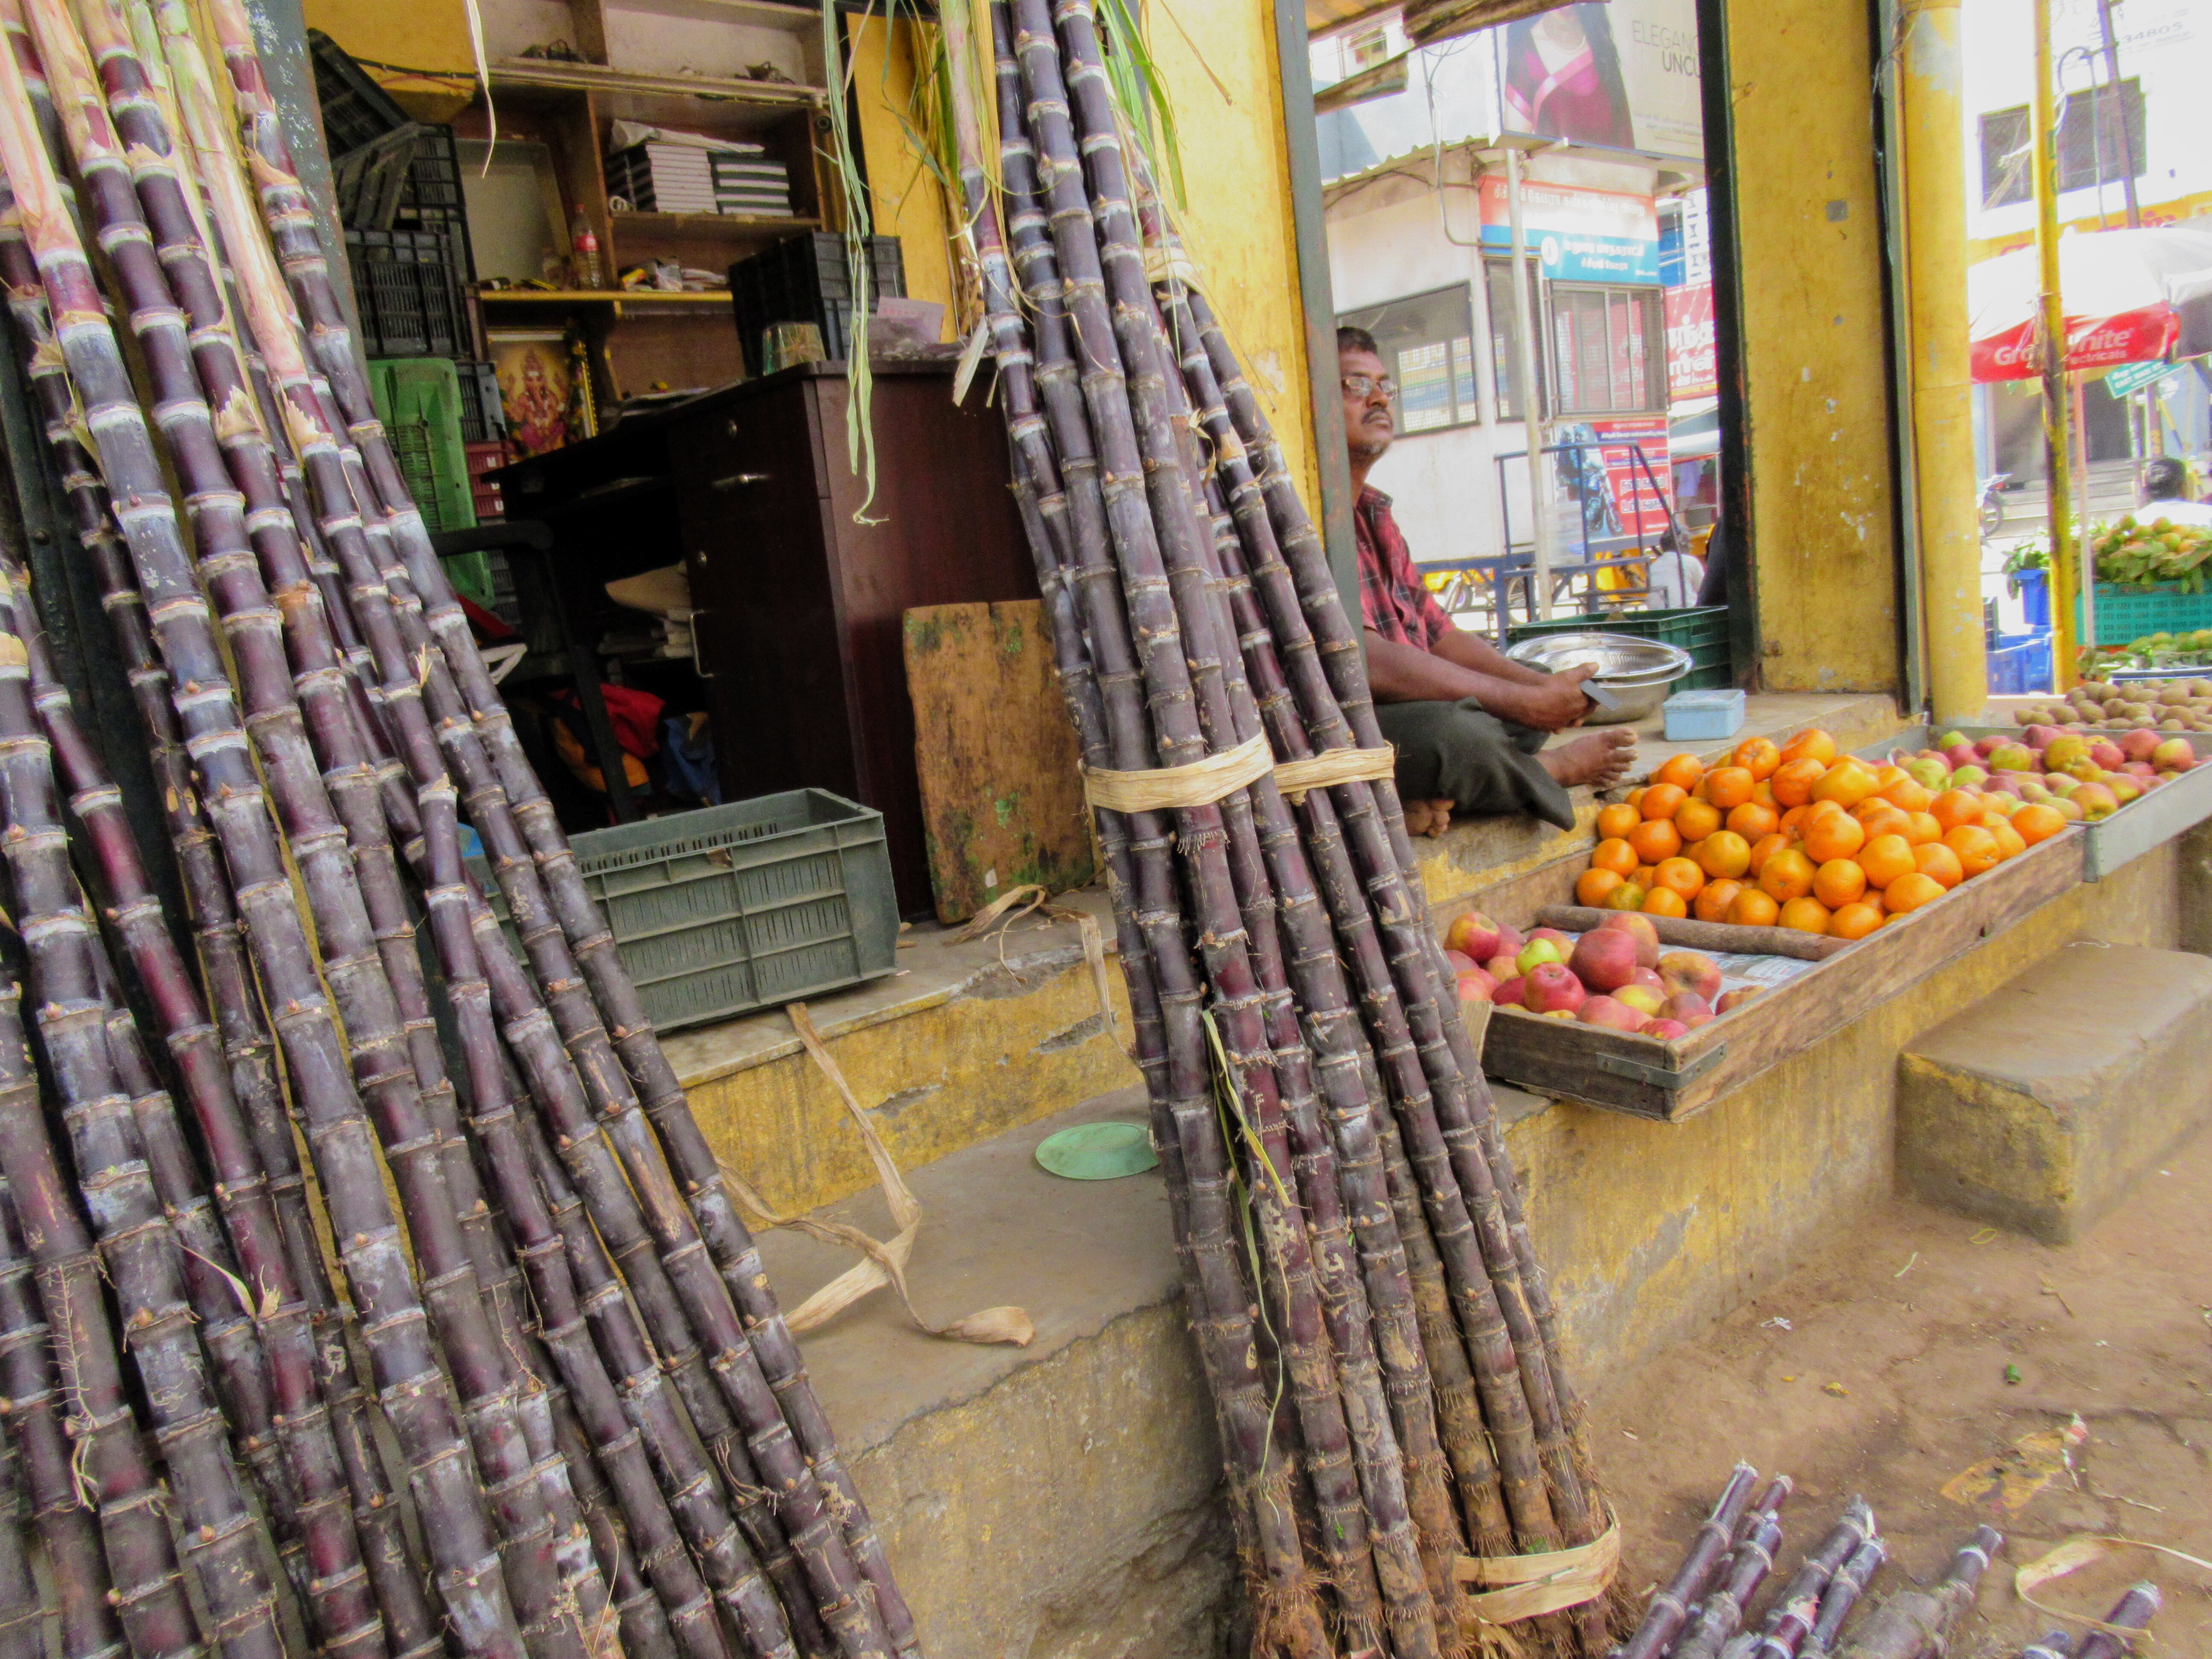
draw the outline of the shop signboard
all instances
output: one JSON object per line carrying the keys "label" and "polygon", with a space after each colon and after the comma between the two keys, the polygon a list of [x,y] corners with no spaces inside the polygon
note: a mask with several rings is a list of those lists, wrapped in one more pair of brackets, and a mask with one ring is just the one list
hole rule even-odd
{"label": "shop signboard", "polygon": [[2112,369],[2104,378],[2102,383],[2108,392],[2116,397],[2124,396],[2141,389],[2165,378],[2173,371],[2173,365],[2162,360],[2145,362],[2124,364]]}
{"label": "shop signboard", "polygon": [[1663,297],[1663,321],[1666,340],[1667,379],[1670,402],[1714,395],[1717,390],[1713,290],[1710,282],[1667,289]]}
{"label": "shop signboard", "polygon": [[[1655,202],[1649,197],[1525,179],[1522,185],[1525,243],[1540,258],[1548,280],[1613,284],[1656,284],[1660,282],[1659,229]],[[1486,251],[1508,252],[1511,245],[1510,204],[1504,179],[1494,173],[1483,174],[1479,187],[1482,243]]]}

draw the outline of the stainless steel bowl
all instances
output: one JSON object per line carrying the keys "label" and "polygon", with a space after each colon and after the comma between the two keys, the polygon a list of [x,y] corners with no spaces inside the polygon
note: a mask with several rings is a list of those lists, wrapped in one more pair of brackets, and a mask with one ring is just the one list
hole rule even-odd
{"label": "stainless steel bowl", "polygon": [[1656,714],[1674,683],[1687,675],[1692,665],[1689,653],[1678,647],[1622,635],[1591,631],[1534,636],[1510,647],[1506,654],[1514,660],[1555,672],[1583,665],[1595,669],[1592,678],[1614,696],[1620,705],[1616,709],[1592,708],[1586,724],[1631,723]]}

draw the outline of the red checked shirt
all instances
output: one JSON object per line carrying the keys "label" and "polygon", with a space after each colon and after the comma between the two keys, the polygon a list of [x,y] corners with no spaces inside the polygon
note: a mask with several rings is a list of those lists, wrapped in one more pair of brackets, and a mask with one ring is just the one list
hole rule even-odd
{"label": "red checked shirt", "polygon": [[1364,487],[1353,510],[1364,624],[1386,640],[1404,643],[1425,651],[1433,651],[1436,641],[1456,626],[1425,586],[1391,513],[1391,498],[1371,487]]}

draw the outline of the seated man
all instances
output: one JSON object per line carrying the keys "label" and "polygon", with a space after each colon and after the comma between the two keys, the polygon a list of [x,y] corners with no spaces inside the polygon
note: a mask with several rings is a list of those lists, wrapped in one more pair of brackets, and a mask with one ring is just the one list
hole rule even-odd
{"label": "seated man", "polygon": [[2212,507],[2189,498],[2189,472],[2185,462],[2172,457],[2160,455],[2146,463],[2141,471],[2139,483],[2141,504],[2134,513],[2137,521],[2147,524],[2161,518],[2175,526],[2212,527]]}
{"label": "seated man", "polygon": [[1391,514],[1389,498],[1367,484],[1368,474],[1395,438],[1390,384],[1374,338],[1364,330],[1347,326],[1338,331],[1340,376],[1352,476],[1368,671],[1382,734],[1397,747],[1396,777],[1410,831],[1441,835],[1453,811],[1532,815],[1568,830],[1575,822],[1566,790],[1578,784],[1605,787],[1620,780],[1634,754],[1635,734],[1626,727],[1609,727],[1557,747],[1546,748],[1547,734],[1579,723],[1592,705],[1578,687],[1590,671],[1580,668],[1553,675],[1513,662],[1481,637],[1458,628],[1426,589]]}

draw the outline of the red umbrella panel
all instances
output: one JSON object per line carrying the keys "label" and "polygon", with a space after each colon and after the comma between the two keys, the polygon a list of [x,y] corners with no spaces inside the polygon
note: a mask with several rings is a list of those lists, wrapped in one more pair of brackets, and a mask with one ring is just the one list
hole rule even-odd
{"label": "red umbrella panel", "polygon": [[[2060,242],[2060,284],[2067,337],[2065,367],[2069,371],[2092,371],[2212,350],[2212,232],[2172,228],[2076,234]],[[1967,273],[1972,376],[1977,383],[2032,378],[2040,372],[2039,261],[2032,246],[1980,262]]]}

